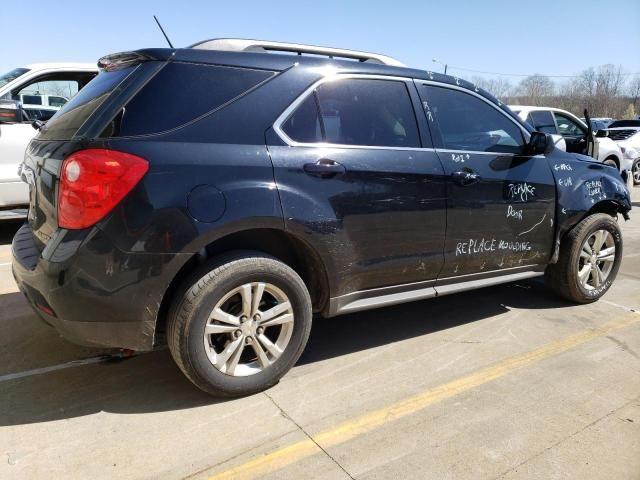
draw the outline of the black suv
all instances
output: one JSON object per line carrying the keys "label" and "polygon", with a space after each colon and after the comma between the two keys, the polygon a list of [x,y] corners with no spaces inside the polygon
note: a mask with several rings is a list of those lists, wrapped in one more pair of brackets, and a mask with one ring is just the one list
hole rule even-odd
{"label": "black suv", "polygon": [[214,395],[245,395],[274,385],[297,361],[308,339],[313,314],[328,317],[543,275],[555,292],[575,302],[594,302],[611,287],[622,257],[622,238],[616,218],[631,210],[629,192],[616,170],[583,156],[555,150],[547,135],[534,131],[490,94],[458,78],[407,68],[387,56],[352,51],[272,42],[227,39],[206,41],[185,49],[151,49],[112,55],[99,60],[102,72],[52,118],[29,145],[21,173],[31,186],[30,216],[13,240],[14,278],[39,316],[69,340],[88,345],[148,351],[166,338],[175,361],[193,384]]}

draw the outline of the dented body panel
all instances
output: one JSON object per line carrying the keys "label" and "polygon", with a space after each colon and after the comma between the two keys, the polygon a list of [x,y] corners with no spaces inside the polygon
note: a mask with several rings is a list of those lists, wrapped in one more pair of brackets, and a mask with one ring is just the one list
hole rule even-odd
{"label": "dented body panel", "polygon": [[626,219],[632,207],[629,189],[615,168],[594,161],[589,157],[581,155],[568,153],[557,150],[548,158],[555,179],[558,198],[556,208],[557,228],[553,262],[557,260],[561,240],[564,235],[591,212],[602,212],[620,214]]}

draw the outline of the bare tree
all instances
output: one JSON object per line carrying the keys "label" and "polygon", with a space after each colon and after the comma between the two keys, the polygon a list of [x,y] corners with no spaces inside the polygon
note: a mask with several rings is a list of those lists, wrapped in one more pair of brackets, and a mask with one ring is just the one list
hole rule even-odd
{"label": "bare tree", "polygon": [[543,105],[548,102],[548,98],[554,95],[555,91],[555,86],[552,80],[544,75],[536,74],[523,79],[519,84],[517,90],[518,95],[523,103],[526,102],[535,105]]}
{"label": "bare tree", "polygon": [[490,93],[499,99],[506,99],[511,94],[513,87],[509,80],[502,78],[486,78],[477,76],[470,79],[474,84]]}
{"label": "bare tree", "polygon": [[633,105],[636,112],[639,110],[638,105],[638,101],[640,98],[640,74],[631,79],[628,85],[627,92],[628,95],[631,99]]}
{"label": "bare tree", "polygon": [[572,93],[570,98],[574,104],[578,101],[593,114],[612,117],[620,115],[624,109],[626,101],[619,101],[622,93],[625,79],[621,66],[616,66],[609,64],[600,66],[596,69],[590,68],[582,72],[572,83],[571,87]]}

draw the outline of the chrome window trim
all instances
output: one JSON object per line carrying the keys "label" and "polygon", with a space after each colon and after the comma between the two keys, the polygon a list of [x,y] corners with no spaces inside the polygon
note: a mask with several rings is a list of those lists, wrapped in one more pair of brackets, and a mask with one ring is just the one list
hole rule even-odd
{"label": "chrome window trim", "polygon": [[322,84],[343,79],[367,79],[397,81],[407,84],[419,82],[444,88],[448,88],[461,91],[474,96],[480,99],[498,111],[523,131],[525,142],[530,138],[530,133],[521,125],[494,104],[477,93],[465,88],[434,81],[405,77],[370,74],[344,74],[337,72],[334,74],[328,75],[318,80],[305,90],[277,117],[273,124],[273,128],[277,135],[287,146],[294,147],[352,149],[408,151],[442,152],[446,153],[461,152],[473,154],[514,156],[514,153],[458,150],[428,147],[402,147],[361,145],[339,144],[327,142],[316,143],[304,142],[298,142],[290,138],[281,127],[299,105],[304,102],[311,93]]}
{"label": "chrome window trim", "polygon": [[459,150],[451,149],[434,149],[438,152],[447,153],[459,153],[463,152],[475,155],[481,155],[504,156],[513,156],[517,155],[516,153],[506,152],[501,152],[479,151],[467,150],[457,149]]}
{"label": "chrome window trim", "polygon": [[[384,80],[402,82],[405,86],[413,80],[408,77],[391,76],[368,74],[337,74],[328,75],[318,80],[305,90],[278,116],[273,125],[273,129],[283,142],[292,147],[328,148],[349,149],[389,150],[398,151],[435,151],[435,148],[413,147],[403,147],[383,146],[361,145],[339,144],[327,142],[316,143],[302,142],[298,142],[290,138],[281,127],[289,117],[301,103],[303,103],[312,92],[321,85],[328,82],[345,79],[363,79]],[[413,109],[413,101],[410,96],[410,92],[406,92],[409,94],[409,98]],[[419,132],[419,126],[416,118],[416,127]]]}

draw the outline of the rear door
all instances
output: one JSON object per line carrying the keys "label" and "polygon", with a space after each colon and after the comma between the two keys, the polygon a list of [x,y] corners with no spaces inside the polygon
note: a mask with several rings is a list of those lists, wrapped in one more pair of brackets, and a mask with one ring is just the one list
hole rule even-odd
{"label": "rear door", "polygon": [[419,92],[431,123],[435,146],[444,167],[448,182],[447,227],[445,247],[445,264],[439,280],[466,274],[473,274],[544,263],[550,258],[554,237],[555,181],[545,156],[528,157],[521,154],[527,131],[495,104],[467,89],[417,81]]}
{"label": "rear door", "polygon": [[274,135],[268,135],[268,146],[275,170],[275,179],[280,193],[286,227],[312,244],[327,259],[335,288],[331,295],[336,296],[359,290],[435,279],[442,265],[445,225],[445,188],[442,165],[429,143],[424,116],[416,117],[413,103],[420,104],[413,82],[398,78],[352,75],[319,82],[294,102],[274,124]]}

